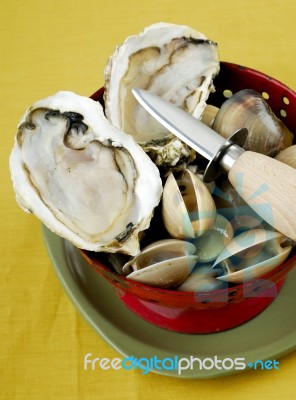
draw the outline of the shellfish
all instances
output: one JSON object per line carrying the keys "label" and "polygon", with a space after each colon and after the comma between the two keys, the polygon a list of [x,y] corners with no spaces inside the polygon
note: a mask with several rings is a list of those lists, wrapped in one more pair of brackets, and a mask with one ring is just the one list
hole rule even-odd
{"label": "shellfish", "polygon": [[212,128],[224,137],[227,138],[239,129],[243,127],[248,129],[249,133],[243,149],[254,151],[267,155],[272,157],[287,147],[292,145],[293,135],[283,123],[280,119],[277,118],[267,103],[258,92],[250,89],[246,89],[236,93],[223,103],[215,118]]}
{"label": "shellfish", "polygon": [[213,127],[214,121],[219,110],[219,108],[215,106],[208,104],[205,108],[201,116],[201,121],[205,124],[211,128]]}
{"label": "shellfish", "polygon": [[195,246],[189,242],[175,239],[165,239],[153,243],[143,249],[140,254],[123,266],[123,272],[128,273],[127,278],[156,287],[169,288],[175,287],[181,284],[188,276],[194,267],[198,258],[195,254]]}
{"label": "shellfish", "polygon": [[197,265],[188,277],[177,289],[178,291],[193,292],[206,292],[225,288],[228,286],[226,282],[217,279],[218,275],[216,271],[212,269],[212,264],[206,264],[202,265]]}
{"label": "shellfish", "polygon": [[212,197],[209,191],[203,182],[195,175],[191,171],[187,169],[181,178],[176,179],[172,173],[168,177],[164,186],[162,202],[162,210],[163,220],[165,227],[172,237],[181,239],[186,238],[195,238],[200,236],[213,227],[216,217],[216,208]]}
{"label": "shellfish", "polygon": [[261,229],[254,229],[242,233],[233,239],[220,254],[213,265],[214,268],[221,267],[225,270],[225,274],[216,278],[218,279],[235,283],[240,283],[257,278],[259,278],[271,271],[279,265],[284,262],[290,253],[292,248],[290,240],[278,232]]}
{"label": "shellfish", "polygon": [[292,145],[294,146],[290,146],[278,153],[275,158],[280,161],[294,168],[296,168],[296,145]]}
{"label": "shellfish", "polygon": [[149,226],[150,220],[162,194],[162,185],[158,169],[132,137],[113,127],[105,117],[101,106],[91,99],[68,92],[58,92],[57,94],[37,102],[29,108],[20,122],[13,149],[10,158],[10,166],[13,183],[19,205],[25,210],[33,213],[50,229],[80,248],[94,251],[121,252],[132,255],[139,253],[138,233]]}
{"label": "shellfish", "polygon": [[209,262],[214,261],[224,248],[232,241],[233,237],[233,229],[230,223],[226,218],[221,215],[217,214],[215,222],[212,228],[207,231],[193,242],[196,248],[196,253],[195,253],[198,257],[199,262]]}
{"label": "shellfish", "polygon": [[198,119],[205,108],[208,96],[214,89],[213,80],[220,68],[217,49],[217,44],[210,40],[204,35],[187,26],[164,23],[157,23],[148,27],[138,35],[128,37],[124,43],[118,47],[109,60],[105,70],[105,107],[106,115],[113,125],[132,135],[158,166],[174,166],[178,163],[194,159],[196,153],[164,128],[141,107],[133,96],[131,89],[136,87],[148,90],[154,93],[184,109]]}
{"label": "shellfish", "polygon": [[217,182],[213,193],[213,197],[217,208],[217,212],[221,214],[229,220],[232,226],[235,233],[240,233],[244,230],[258,228],[263,222],[262,218],[249,206],[247,204],[238,193],[231,184],[227,178],[221,179]]}

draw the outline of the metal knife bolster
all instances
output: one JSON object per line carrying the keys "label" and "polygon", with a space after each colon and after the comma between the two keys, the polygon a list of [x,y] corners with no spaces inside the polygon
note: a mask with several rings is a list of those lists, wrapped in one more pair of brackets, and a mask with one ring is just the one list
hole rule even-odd
{"label": "metal knife bolster", "polygon": [[243,146],[246,140],[248,134],[248,130],[246,128],[242,128],[237,131],[228,138],[222,145],[219,149],[217,153],[210,159],[208,164],[204,173],[203,179],[205,183],[210,182],[214,180],[223,172],[228,175],[228,173],[236,161],[241,155],[245,150],[240,146]]}

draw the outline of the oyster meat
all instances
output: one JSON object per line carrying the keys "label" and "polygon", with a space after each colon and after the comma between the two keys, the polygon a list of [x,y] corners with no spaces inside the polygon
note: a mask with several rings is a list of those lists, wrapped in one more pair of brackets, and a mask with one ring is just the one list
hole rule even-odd
{"label": "oyster meat", "polygon": [[206,101],[210,93],[214,91],[213,80],[219,71],[219,62],[216,42],[207,39],[205,35],[186,26],[164,23],[158,23],[150,26],[137,36],[129,36],[122,45],[118,46],[114,54],[110,58],[105,70],[105,110],[107,117],[115,126],[132,135],[158,166],[172,166],[185,161],[194,159],[195,153],[161,125],[137,102],[132,93],[131,89],[136,87],[148,90],[184,109],[196,118],[200,117],[206,105]]}
{"label": "oyster meat", "polygon": [[27,110],[19,125],[14,146],[10,158],[10,166],[13,183],[19,205],[24,209],[31,212],[41,219],[46,226],[60,236],[66,238],[79,248],[95,251],[121,252],[135,256],[139,251],[138,233],[149,226],[155,206],[159,203],[162,192],[162,185],[158,169],[133,138],[111,125],[105,117],[100,104],[88,98],[69,92],[58,92],[57,94],[37,102]]}

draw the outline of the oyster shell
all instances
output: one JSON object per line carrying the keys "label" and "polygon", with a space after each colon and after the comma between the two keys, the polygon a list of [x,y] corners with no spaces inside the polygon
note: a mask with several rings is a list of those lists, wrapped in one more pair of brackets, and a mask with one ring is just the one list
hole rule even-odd
{"label": "oyster shell", "polygon": [[113,127],[105,117],[102,108],[97,102],[70,92],[58,92],[57,94],[37,102],[29,108],[20,122],[14,146],[10,158],[11,174],[19,205],[25,210],[31,212],[41,219],[47,227],[80,248],[93,251],[121,252],[133,255],[139,253],[138,233],[149,226],[154,207],[159,203],[162,191],[162,186],[158,169],[132,137]]}
{"label": "oyster shell", "polygon": [[173,166],[186,160],[194,159],[194,152],[168,131],[160,124],[137,102],[132,93],[131,89],[136,87],[148,90],[184,109],[198,119],[204,110],[209,93],[214,90],[213,79],[219,70],[219,63],[216,43],[209,40],[202,34],[186,26],[164,23],[158,23],[150,26],[137,36],[129,36],[110,58],[105,70],[105,111],[108,118],[115,126],[132,135],[158,165]]}

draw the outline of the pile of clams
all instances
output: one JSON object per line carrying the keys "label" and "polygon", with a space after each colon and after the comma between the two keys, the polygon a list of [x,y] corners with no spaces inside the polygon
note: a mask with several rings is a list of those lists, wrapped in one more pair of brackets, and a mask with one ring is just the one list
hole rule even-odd
{"label": "pile of clams", "polygon": [[203,174],[206,164],[202,157],[155,121],[137,102],[132,93],[134,87],[146,89],[177,105],[227,138],[240,128],[247,128],[249,132],[244,148],[273,157],[296,168],[296,148],[293,144],[293,135],[274,114],[260,93],[248,88],[232,95],[219,109],[207,103],[209,96],[214,90],[214,80],[220,69],[217,44],[188,26],[160,23],[148,27],[138,35],[127,38],[110,57],[105,70],[104,109],[97,101],[69,92],[59,92],[32,105],[21,119],[10,158],[11,175],[18,203],[25,211],[33,213],[52,231],[84,250],[108,253],[110,263],[116,272],[132,280],[152,286],[183,291],[209,291],[223,288],[263,276],[285,261],[294,246],[293,240],[276,231],[259,217],[241,198],[224,176],[209,184],[203,183]]}

